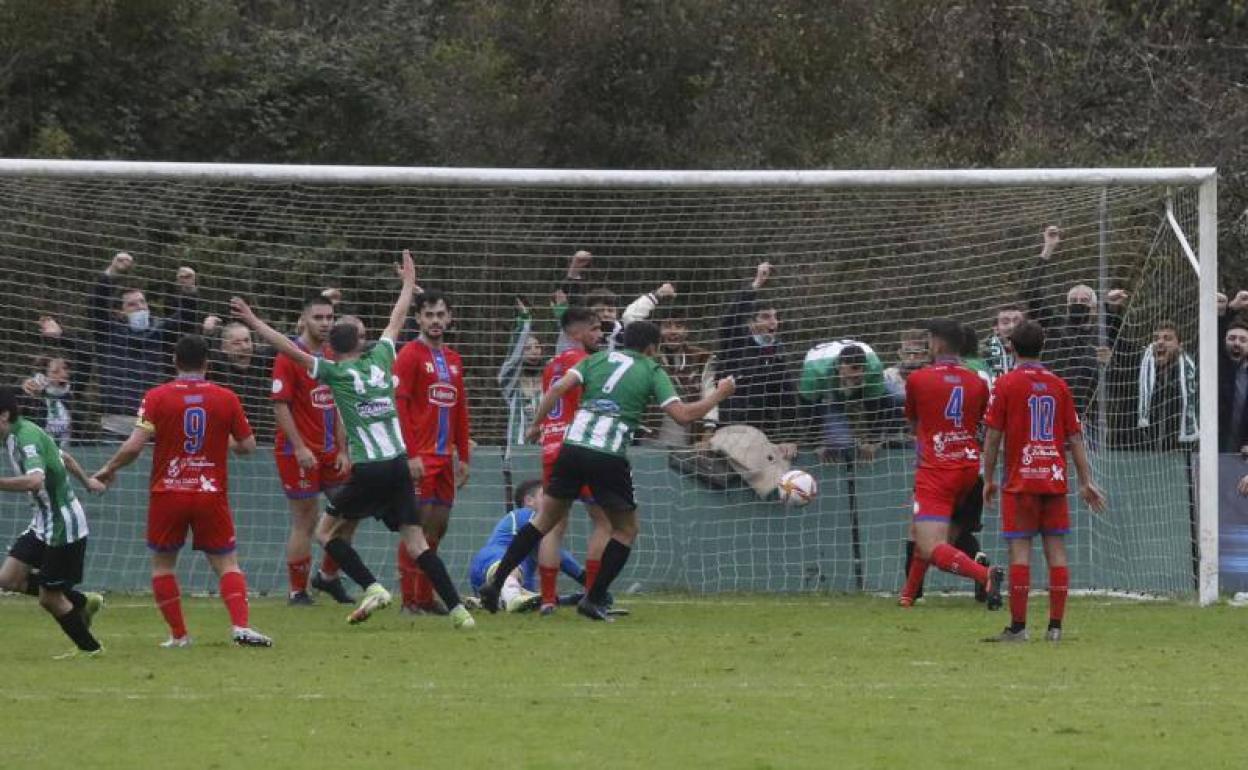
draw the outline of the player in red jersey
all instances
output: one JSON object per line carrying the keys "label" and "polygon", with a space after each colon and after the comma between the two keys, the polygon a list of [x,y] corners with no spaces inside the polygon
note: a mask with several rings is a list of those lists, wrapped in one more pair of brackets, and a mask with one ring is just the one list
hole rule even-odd
{"label": "player in red jersey", "polygon": [[[417,486],[423,528],[429,549],[436,552],[438,544],[445,535],[457,488],[467,483],[470,457],[470,432],[467,394],[464,385],[462,361],[458,353],[444,343],[444,335],[452,317],[448,301],[439,291],[418,293],[414,301],[416,318],[420,328],[419,337],[403,346],[394,364],[398,415],[413,479]],[[400,542],[397,558],[404,612],[417,614],[425,612],[445,613],[434,601],[432,584]]]}
{"label": "player in red jersey", "polygon": [[240,455],[254,452],[257,443],[235,392],[204,380],[209,346],[199,335],[186,335],[176,343],[174,357],[177,379],[147,391],[140,406],[135,430],[94,477],[106,485],[112,482],[117,471],[138,459],[151,436],[156,438],[150,477],[150,498],[147,522],[147,544],[152,553],[152,585],[155,599],[170,629],[170,637],[162,647],[187,647],[190,643],[181,608],[175,564],[189,529],[194,535],[194,549],[202,551],[219,578],[220,594],[231,618],[233,643],[243,646],[272,646],[272,640],[249,627],[246,581],[237,562],[235,532],[228,499],[228,449]]}
{"label": "player in red jersey", "polygon": [[[312,559],[311,543],[319,515],[318,495],[328,497],[344,483],[349,474],[349,461],[343,428],[329,387],[313,379],[305,368],[286,355],[278,354],[274,361],[271,395],[277,427],[274,449],[277,469],[292,517],[286,549],[290,605],[307,605],[312,603],[308,590]],[[300,321],[301,332],[294,342],[303,350],[333,360],[327,339],[334,322],[334,306],[328,297],[317,295],[305,302]],[[337,565],[328,554],[324,554],[319,571],[311,579],[312,586],[328,594],[338,602],[349,604],[355,602],[341,583]]]}
{"label": "player in red jersey", "polygon": [[950,520],[957,505],[975,491],[979,480],[981,455],[978,434],[989,397],[988,385],[978,375],[963,366],[958,354],[962,346],[962,330],[957,322],[941,318],[929,324],[932,364],[910,375],[906,384],[905,414],[915,430],[918,459],[915,478],[913,517],[917,549],[900,600],[902,607],[911,606],[929,563],[946,572],[970,578],[986,588],[988,608],[994,610],[1001,607],[1000,585],[1004,574],[1000,567],[987,568],[948,543]]}
{"label": "player in red jersey", "polygon": [[[543,393],[598,347],[602,337],[601,323],[594,311],[576,305],[567,309],[560,320],[563,337],[570,346],[548,363],[543,372],[542,383]],[[563,442],[563,437],[579,406],[581,390],[575,387],[566,393],[542,422],[529,429],[541,443],[543,470],[542,479],[543,489],[549,485],[552,470]],[[567,524],[566,517],[541,540],[538,552],[542,615],[551,615],[557,607],[557,582],[561,561],[563,539]],[[612,528],[605,512],[594,501],[589,488],[583,488],[580,499],[589,513],[593,526],[586,548],[585,591],[590,589],[601,565],[602,554],[611,536]]]}
{"label": "player in red jersey", "polygon": [[989,427],[984,449],[985,504],[992,503],[1000,486],[994,474],[1003,438],[1005,445],[1005,482],[1001,505],[1003,537],[1008,541],[1010,556],[1010,601],[1011,625],[987,641],[1027,642],[1026,615],[1030,581],[1030,557],[1033,536],[1040,534],[1049,571],[1050,618],[1046,639],[1056,642],[1061,639],[1064,610],[1069,587],[1069,571],[1064,539],[1070,528],[1065,451],[1069,449],[1079,475],[1081,499],[1094,511],[1101,512],[1106,506],[1105,494],[1095,485],[1071,391],[1063,379],[1043,367],[1038,360],[1046,340],[1042,325],[1028,320],[1016,327],[1010,335],[1019,366],[997,380],[985,423]]}

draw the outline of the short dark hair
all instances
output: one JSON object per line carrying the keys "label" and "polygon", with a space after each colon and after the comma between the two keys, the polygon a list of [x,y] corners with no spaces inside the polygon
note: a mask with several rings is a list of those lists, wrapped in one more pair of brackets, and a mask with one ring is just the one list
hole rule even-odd
{"label": "short dark hair", "polygon": [[202,371],[206,366],[209,349],[207,341],[201,336],[197,334],[188,334],[181,337],[176,343],[174,353],[175,367],[180,371]]}
{"label": "short dark hair", "polygon": [[962,324],[961,331],[963,339],[959,354],[963,357],[977,357],[979,352],[979,340],[978,335],[974,328],[968,325]]}
{"label": "short dark hair", "polygon": [[360,339],[359,329],[356,323],[349,321],[345,322],[340,320],[330,329],[329,340],[331,348],[338,355],[353,353],[359,345]]}
{"label": "short dark hair", "polygon": [[777,305],[770,299],[763,299],[755,301],[752,313],[752,317],[756,317],[760,312],[769,311],[777,311],[778,309]]}
{"label": "short dark hair", "polygon": [[17,390],[10,387],[0,388],[0,413],[8,413],[10,423],[21,417],[21,409]]}
{"label": "short dark hair", "polygon": [[1011,331],[1010,339],[1015,353],[1021,357],[1034,359],[1039,358],[1044,346],[1046,334],[1043,326],[1037,322],[1030,320],[1025,320]]}
{"label": "short dark hair", "polygon": [[861,366],[865,366],[867,362],[867,357],[863,348],[856,344],[848,344],[843,347],[839,353],[837,360],[837,365]]}
{"label": "short dark hair", "polygon": [[320,293],[308,295],[303,304],[303,310],[305,311],[314,306],[322,305],[334,308],[334,303],[327,297]]}
{"label": "short dark hair", "polygon": [[1227,331],[1234,329],[1238,329],[1248,331],[1248,319],[1241,315],[1233,317],[1227,326]]}
{"label": "short dark hair", "polygon": [[604,287],[597,287],[586,294],[584,304],[585,307],[591,308],[595,306],[602,305],[612,307],[618,307],[618,296],[612,291]]}
{"label": "short dark hair", "polygon": [[1022,313],[1025,317],[1026,313],[1024,308],[1017,304],[1013,303],[1005,303],[998,306],[994,315],[999,315],[1003,312],[1017,312]]}
{"label": "short dark hair", "polygon": [[931,336],[944,342],[949,350],[960,354],[963,348],[963,328],[961,324],[951,319],[945,318],[939,318],[928,321],[927,330]]}
{"label": "short dark hair", "polygon": [[1153,332],[1155,333],[1166,330],[1172,331],[1177,339],[1181,342],[1183,339],[1182,335],[1177,325],[1174,321],[1168,319],[1164,319],[1155,324]]}
{"label": "short dark hair", "polygon": [[643,352],[652,345],[658,345],[660,338],[660,329],[650,321],[637,320],[624,327],[622,343],[622,347],[639,352]]}
{"label": "short dark hair", "polygon": [[514,507],[517,509],[525,507],[524,502],[526,498],[542,487],[542,482],[538,479],[532,478],[524,481],[516,488],[513,499]]}
{"label": "short dark hair", "polygon": [[574,324],[581,323],[594,323],[598,321],[597,317],[592,311],[585,307],[576,306],[572,306],[567,308],[560,319],[560,328],[566,330]]}
{"label": "short dark hair", "polygon": [[452,306],[446,294],[439,290],[434,289],[422,292],[416,296],[413,302],[415,312],[419,314],[426,306],[431,306],[435,305],[440,301],[444,303],[449,311]]}

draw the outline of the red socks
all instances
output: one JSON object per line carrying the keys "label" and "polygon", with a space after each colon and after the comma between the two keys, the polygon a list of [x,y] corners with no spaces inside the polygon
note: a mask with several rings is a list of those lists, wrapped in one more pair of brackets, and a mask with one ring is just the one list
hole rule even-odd
{"label": "red socks", "polygon": [[337,577],[340,570],[338,563],[328,553],[324,553],[322,559],[320,570],[321,574],[327,579],[331,580]]}
{"label": "red socks", "polygon": [[1025,625],[1027,616],[1027,605],[1030,588],[1030,570],[1029,565],[1009,565],[1009,599],[1011,618],[1012,623],[1016,625]]}
{"label": "red socks", "polygon": [[397,550],[397,561],[401,596],[403,605],[413,605],[416,601],[416,582],[419,569],[409,554],[405,543],[400,539]]}
{"label": "red socks", "polygon": [[243,574],[237,571],[232,571],[222,574],[219,581],[219,588],[222,600],[226,607],[230,617],[232,626],[243,628],[249,627],[246,579]]}
{"label": "red socks", "polygon": [[601,565],[601,561],[597,559],[587,559],[585,566],[585,583],[584,587],[586,592],[592,589]]}
{"label": "red socks", "polygon": [[929,562],[919,557],[916,552],[911,561],[910,566],[906,581],[902,593],[902,598],[908,598],[913,601],[924,581],[925,575]]}
{"label": "red socks", "polygon": [[1059,623],[1063,620],[1065,607],[1069,589],[1069,567],[1050,567],[1049,575],[1050,621]]}
{"label": "red socks", "polygon": [[311,567],[311,557],[309,556],[297,561],[288,562],[287,566],[288,570],[288,576],[291,593],[306,593],[308,586],[309,578]]}
{"label": "red socks", "polygon": [[553,567],[539,566],[540,583],[541,593],[541,601],[543,605],[553,605],[557,604],[557,581],[559,570],[557,567]]}
{"label": "red socks", "polygon": [[933,550],[930,561],[938,568],[949,573],[967,577],[981,584],[986,584],[989,576],[988,568],[976,562],[961,551],[946,543],[940,543]]}
{"label": "red socks", "polygon": [[174,638],[182,638],[187,636],[187,631],[184,620],[180,600],[180,591],[176,576],[172,574],[152,576],[152,586],[155,600]]}

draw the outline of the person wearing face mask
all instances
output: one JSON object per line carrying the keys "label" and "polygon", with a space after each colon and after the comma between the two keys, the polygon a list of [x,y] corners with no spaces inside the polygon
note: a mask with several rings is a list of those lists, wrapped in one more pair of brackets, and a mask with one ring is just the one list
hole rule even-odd
{"label": "person wearing face mask", "polygon": [[181,335],[196,332],[193,321],[198,309],[195,271],[187,266],[178,269],[169,307],[169,318],[159,318],[153,315],[143,291],[136,288],[122,288],[121,281],[134,267],[136,261],[129,253],[121,252],[114,256],[107,269],[100,275],[91,292],[89,303],[102,414],[101,425],[105,433],[115,436],[129,436],[133,428],[134,418],[144,393],[162,380],[166,372],[172,344]]}
{"label": "person wearing face mask", "polygon": [[1248,458],[1248,321],[1241,315],[1234,315],[1248,307],[1248,291],[1241,290],[1228,302],[1226,295],[1218,294],[1219,336],[1224,342],[1219,355],[1219,446],[1221,452],[1232,453],[1238,452]]}
{"label": "person wearing face mask", "polygon": [[841,458],[854,449],[863,460],[873,460],[884,443],[890,430],[899,427],[903,397],[901,391],[890,390],[885,383],[882,364],[876,352],[866,343],[850,339],[819,344],[806,354],[798,387],[798,395],[804,403],[814,406],[823,416],[823,442],[822,453],[825,459]]}
{"label": "person wearing face mask", "polygon": [[[1023,292],[1027,307],[1027,317],[1039,323],[1045,330],[1046,342],[1041,361],[1069,385],[1078,415],[1087,415],[1100,379],[1101,367],[1107,364],[1121,325],[1122,309],[1128,298],[1127,292],[1117,289],[1108,292],[1105,298],[1106,341],[1103,348],[1099,343],[1098,295],[1089,285],[1078,284],[1066,290],[1064,299],[1054,289],[1060,285],[1054,280],[1064,272],[1055,268],[1054,258],[1062,239],[1062,233],[1057,226],[1048,226],[1043,233],[1044,244],[1037,260],[1031,267],[1026,278]],[[1087,428],[1091,429],[1096,421],[1088,420]]]}
{"label": "person wearing face mask", "polygon": [[780,320],[777,306],[757,296],[770,280],[773,270],[771,263],[763,262],[757,266],[753,280],[737,294],[721,322],[718,355],[719,377],[735,377],[736,391],[719,405],[719,421],[720,425],[747,424],[759,429],[773,442],[786,440],[800,432],[796,416],[796,394],[784,346],[779,334]]}
{"label": "person wearing face mask", "polygon": [[22,383],[22,390],[32,401],[34,407],[30,412],[34,422],[62,449],[68,449],[71,443],[73,423],[70,409],[72,392],[69,360],[62,355],[38,355],[35,360],[35,373]]}

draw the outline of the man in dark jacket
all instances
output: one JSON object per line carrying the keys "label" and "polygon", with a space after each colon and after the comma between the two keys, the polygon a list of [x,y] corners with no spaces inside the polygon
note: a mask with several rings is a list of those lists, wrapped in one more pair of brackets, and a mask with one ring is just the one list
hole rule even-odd
{"label": "man in dark jacket", "polygon": [[1238,452],[1248,457],[1248,320],[1234,314],[1248,307],[1248,291],[1239,291],[1228,304],[1224,295],[1218,295],[1218,317],[1219,337],[1223,343],[1219,351],[1218,374],[1219,385],[1218,418],[1220,451],[1230,453]]}

